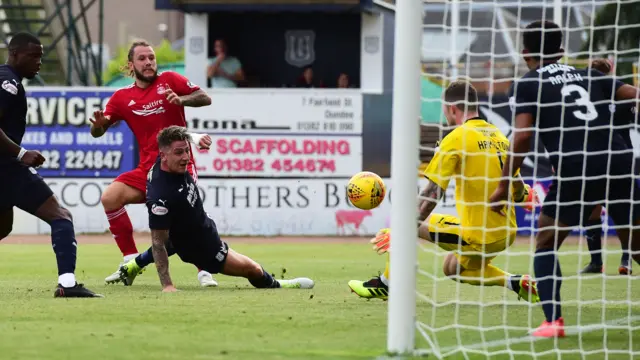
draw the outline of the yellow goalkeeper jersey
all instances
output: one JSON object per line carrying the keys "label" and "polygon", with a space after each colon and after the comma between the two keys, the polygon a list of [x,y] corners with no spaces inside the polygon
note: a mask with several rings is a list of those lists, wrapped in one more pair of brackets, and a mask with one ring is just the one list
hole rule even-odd
{"label": "yellow goalkeeper jersey", "polygon": [[471,118],[443,138],[436,150],[434,156],[425,170],[424,175],[443,189],[447,189],[450,180],[454,178],[456,182],[455,191],[456,209],[460,217],[463,239],[468,242],[488,244],[515,236],[517,229],[515,211],[514,207],[505,207],[505,215],[498,214],[489,208],[489,198],[497,187],[501,177],[503,165],[510,145],[508,140],[497,127],[480,118]]}

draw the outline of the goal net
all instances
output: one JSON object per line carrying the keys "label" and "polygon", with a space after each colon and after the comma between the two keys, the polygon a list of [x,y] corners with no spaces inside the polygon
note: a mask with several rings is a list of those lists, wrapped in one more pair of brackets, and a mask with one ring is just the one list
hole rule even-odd
{"label": "goal net", "polygon": [[[480,116],[495,125],[511,140],[513,132],[513,114],[509,102],[509,89],[513,82],[528,71],[521,55],[523,28],[535,20],[551,20],[562,28],[565,56],[560,62],[579,68],[589,67],[593,59],[608,59],[615,77],[637,87],[640,37],[640,0],[543,0],[445,1],[395,0],[394,85],[392,159],[391,175],[394,183],[391,222],[393,232],[390,255],[391,268],[387,342],[389,353],[427,354],[436,358],[483,359],[487,358],[514,359],[570,358],[583,359],[640,359],[640,284],[635,276],[619,275],[622,250],[611,221],[604,210],[596,228],[602,224],[601,243],[602,273],[580,273],[593,260],[587,246],[585,228],[576,228],[565,241],[558,255],[563,272],[561,293],[566,334],[565,339],[542,339],[528,335],[545,320],[541,306],[522,300],[509,288],[498,286],[475,286],[453,280],[443,274],[443,264],[448,253],[431,243],[416,240],[417,199],[415,189],[417,163],[422,170],[437,147],[432,138],[442,138],[450,131],[442,111],[444,87],[453,79],[466,78],[478,90]],[[492,264],[511,274],[529,274],[534,277],[535,230],[540,209],[529,212],[516,208],[517,240],[493,260]],[[543,146],[535,135],[534,143],[521,169],[524,181],[536,189],[542,201],[551,183],[552,170]],[[446,194],[433,213],[457,215],[454,186],[456,181],[452,179]],[[640,156],[638,119],[633,123],[613,126],[629,132],[636,156]],[[416,135],[422,131],[431,135],[419,143]],[[420,160],[415,148],[420,148]]]}

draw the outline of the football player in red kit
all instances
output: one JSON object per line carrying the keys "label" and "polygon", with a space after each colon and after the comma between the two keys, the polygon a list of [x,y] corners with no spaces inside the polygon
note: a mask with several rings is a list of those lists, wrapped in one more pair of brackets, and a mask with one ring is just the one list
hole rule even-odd
{"label": "football player in red kit", "polygon": [[[157,136],[160,130],[172,125],[186,127],[184,106],[197,107],[211,105],[211,100],[207,93],[178,73],[170,71],[158,73],[154,49],[146,41],[137,41],[132,44],[128,53],[128,72],[135,79],[134,83],[115,92],[109,100],[104,111],[95,111],[91,120],[91,135],[99,138],[117,121],[124,120],[134,134],[139,146],[139,166],[134,170],[121,174],[105,190],[101,199],[113,236],[124,257],[121,265],[136,257],[138,252],[133,236],[133,229],[131,221],[125,209],[125,205],[144,203],[146,192],[146,180],[149,170],[155,162],[158,155]],[[202,286],[218,286],[211,274],[205,271],[198,271],[198,280]],[[208,149],[211,144],[211,139],[208,135],[192,134],[190,134],[199,148]],[[119,269],[104,280],[108,283],[114,283],[120,281]],[[192,155],[188,168],[189,173],[198,180]]]}

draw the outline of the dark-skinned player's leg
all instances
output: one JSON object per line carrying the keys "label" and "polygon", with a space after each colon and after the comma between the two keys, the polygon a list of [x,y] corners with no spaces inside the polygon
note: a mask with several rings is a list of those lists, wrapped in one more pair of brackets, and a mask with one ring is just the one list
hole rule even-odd
{"label": "dark-skinned player's leg", "polygon": [[71,213],[60,205],[50,188],[33,168],[17,165],[12,168],[14,172],[13,176],[21,181],[14,191],[13,204],[17,207],[37,217],[51,226],[52,247],[56,256],[58,268],[58,286],[54,294],[55,297],[101,297],[76,282],[75,275],[77,245]]}
{"label": "dark-skinned player's leg", "polygon": [[[539,231],[536,237],[536,252],[534,258],[534,268],[541,305],[545,316],[545,320],[540,327],[533,332],[532,336],[543,337],[565,337],[564,322],[562,315],[560,294],[562,282],[562,274],[559,262],[557,258],[557,252],[573,227],[585,222],[591,214],[596,205],[575,204],[575,200],[581,200],[583,185],[589,191],[594,185],[590,183],[584,184],[581,180],[576,181],[554,181],[545,199],[538,222]],[[595,191],[593,196],[598,197],[602,191],[602,187],[599,192]]]}
{"label": "dark-skinned player's leg", "polygon": [[540,299],[547,323],[562,318],[560,302],[560,290],[562,282],[562,275],[559,263],[557,259],[556,252],[560,247],[570,232],[566,225],[543,213],[539,216],[538,225],[539,231],[536,237],[536,252],[534,260],[534,267]]}
{"label": "dark-skinned player's leg", "polygon": [[623,254],[623,261],[625,260],[624,256],[627,255],[627,259],[626,263],[621,262],[619,270],[620,274],[631,274],[631,263],[628,258],[629,254],[629,249],[631,249],[631,255],[636,262],[640,264],[640,229],[637,228],[640,226],[640,187],[636,181],[631,178],[612,179],[606,205],[607,211],[616,226],[616,231],[621,243]]}
{"label": "dark-skinned player's leg", "polygon": [[5,238],[11,233],[13,224],[13,208],[8,208],[10,209],[0,210],[0,240]]}
{"label": "dark-skinned player's leg", "polygon": [[[620,275],[632,275],[632,264],[630,255],[630,242],[633,242],[633,235],[631,235],[629,229],[617,229],[616,232],[621,243],[621,247],[622,253],[620,263],[618,270]],[[640,225],[640,223],[634,223],[634,227]],[[640,236],[640,232],[636,231],[638,233],[637,236]],[[639,261],[634,258],[634,260]]]}
{"label": "dark-skinned player's leg", "polygon": [[585,266],[580,272],[581,274],[592,273],[603,273],[602,246],[602,242],[601,238],[602,232],[602,223],[601,216],[602,206],[597,206],[592,213],[585,225],[586,229],[586,239],[591,258],[590,263]]}

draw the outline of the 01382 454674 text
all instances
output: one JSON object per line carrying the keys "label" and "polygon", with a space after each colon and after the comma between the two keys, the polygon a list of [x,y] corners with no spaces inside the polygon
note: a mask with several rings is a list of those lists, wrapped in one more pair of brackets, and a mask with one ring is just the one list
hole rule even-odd
{"label": "01382 454674 text", "polygon": [[354,170],[361,168],[362,140],[360,136],[316,136],[312,138],[290,135],[220,135],[215,138],[210,151],[196,151],[194,155],[199,176],[275,176],[283,177],[297,176],[350,176]]}

